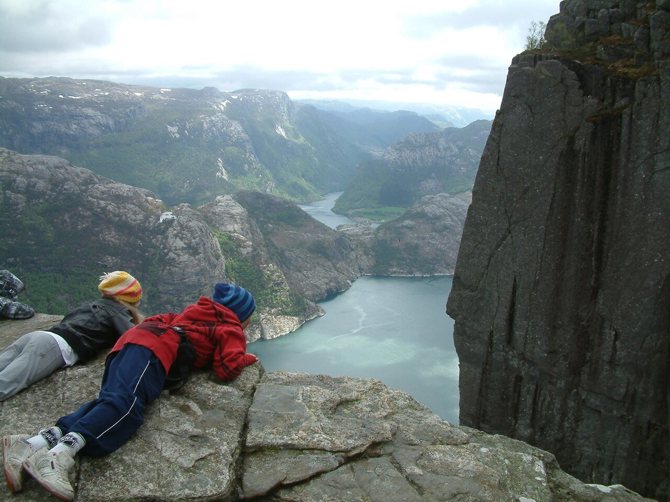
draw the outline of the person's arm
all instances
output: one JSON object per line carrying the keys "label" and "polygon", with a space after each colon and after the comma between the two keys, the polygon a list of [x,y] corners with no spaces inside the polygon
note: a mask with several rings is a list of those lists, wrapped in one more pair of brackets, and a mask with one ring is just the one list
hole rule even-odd
{"label": "person's arm", "polygon": [[245,367],[256,362],[257,358],[252,354],[246,352],[246,340],[243,331],[237,326],[225,324],[217,327],[217,331],[216,336],[218,344],[214,349],[213,364],[213,368],[217,377],[224,381],[229,381],[234,379],[241,374]]}
{"label": "person's arm", "polygon": [[132,315],[129,310],[124,308],[116,312],[112,317],[112,323],[115,329],[119,336],[126,332],[129,329],[134,326]]}

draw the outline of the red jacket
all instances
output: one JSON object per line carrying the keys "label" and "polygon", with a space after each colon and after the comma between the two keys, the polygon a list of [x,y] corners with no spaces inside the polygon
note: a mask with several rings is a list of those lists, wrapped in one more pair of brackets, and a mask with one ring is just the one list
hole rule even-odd
{"label": "red jacket", "polygon": [[161,362],[167,374],[176,357],[180,336],[169,328],[175,326],[181,327],[195,348],[197,353],[193,368],[203,368],[211,363],[216,374],[222,380],[231,380],[237,377],[245,367],[256,362],[257,358],[252,354],[246,353],[246,341],[240,321],[233,311],[207,297],[201,296],[197,303],[188,306],[180,313],[165,313],[148,317],[140,324],[131,328],[120,337],[110,352],[115,353],[128,343],[140,345],[149,348]]}

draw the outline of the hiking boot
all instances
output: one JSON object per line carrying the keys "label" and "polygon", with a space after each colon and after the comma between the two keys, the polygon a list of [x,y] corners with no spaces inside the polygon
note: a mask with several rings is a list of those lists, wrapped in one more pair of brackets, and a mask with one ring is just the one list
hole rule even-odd
{"label": "hiking boot", "polygon": [[3,458],[4,474],[9,491],[13,493],[21,491],[23,484],[23,475],[22,463],[36,452],[33,448],[26,440],[31,436],[27,435],[10,435],[2,437],[3,447]]}
{"label": "hiking boot", "polygon": [[4,297],[0,297],[0,319],[4,318],[17,320],[26,319],[33,317],[35,313],[33,308],[30,306]]}
{"label": "hiking boot", "polygon": [[30,456],[23,464],[25,471],[29,474],[48,492],[61,500],[70,501],[74,499],[74,489],[69,477],[74,474],[74,469],[75,461],[67,452],[53,453],[46,449],[42,449]]}

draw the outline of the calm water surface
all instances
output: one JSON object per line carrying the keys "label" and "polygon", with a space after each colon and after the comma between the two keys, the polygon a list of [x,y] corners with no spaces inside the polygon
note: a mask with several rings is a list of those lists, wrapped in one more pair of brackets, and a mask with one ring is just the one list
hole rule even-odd
{"label": "calm water surface", "polygon": [[390,387],[406,391],[441,417],[453,423],[458,423],[458,362],[453,345],[453,321],[445,313],[445,303],[451,288],[452,277],[414,278],[361,277],[356,281],[350,289],[331,300],[319,303],[327,314],[305,324],[295,332],[272,340],[262,340],[249,344],[248,350],[258,356],[267,370],[297,371],[338,376],[348,376],[380,379]]}
{"label": "calm water surface", "polygon": [[[458,423],[458,361],[453,344],[453,320],[445,314],[445,304],[451,289],[452,277],[406,278],[360,277],[349,290],[328,301],[319,303],[327,314],[305,324],[295,332],[270,341],[262,340],[249,344],[248,350],[261,358],[264,367],[270,371],[280,370],[379,379],[389,386],[409,393],[417,400],[451,423]],[[341,192],[326,195],[322,201],[300,207],[313,217],[332,228],[345,223],[353,223],[349,218],[332,213],[331,209]]]}
{"label": "calm water surface", "polygon": [[335,214],[331,210],[336,200],[341,194],[343,192],[334,192],[326,195],[324,199],[315,202],[307,205],[301,205],[299,207],[316,219],[334,229],[341,224],[349,224],[354,222],[346,216]]}

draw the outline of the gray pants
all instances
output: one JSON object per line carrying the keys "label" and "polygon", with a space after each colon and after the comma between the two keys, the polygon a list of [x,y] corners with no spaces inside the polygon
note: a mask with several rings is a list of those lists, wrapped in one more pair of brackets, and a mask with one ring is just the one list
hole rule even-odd
{"label": "gray pants", "polygon": [[0,352],[0,401],[3,401],[36,382],[48,376],[66,365],[57,342],[50,334],[43,331],[33,331],[22,336]]}

